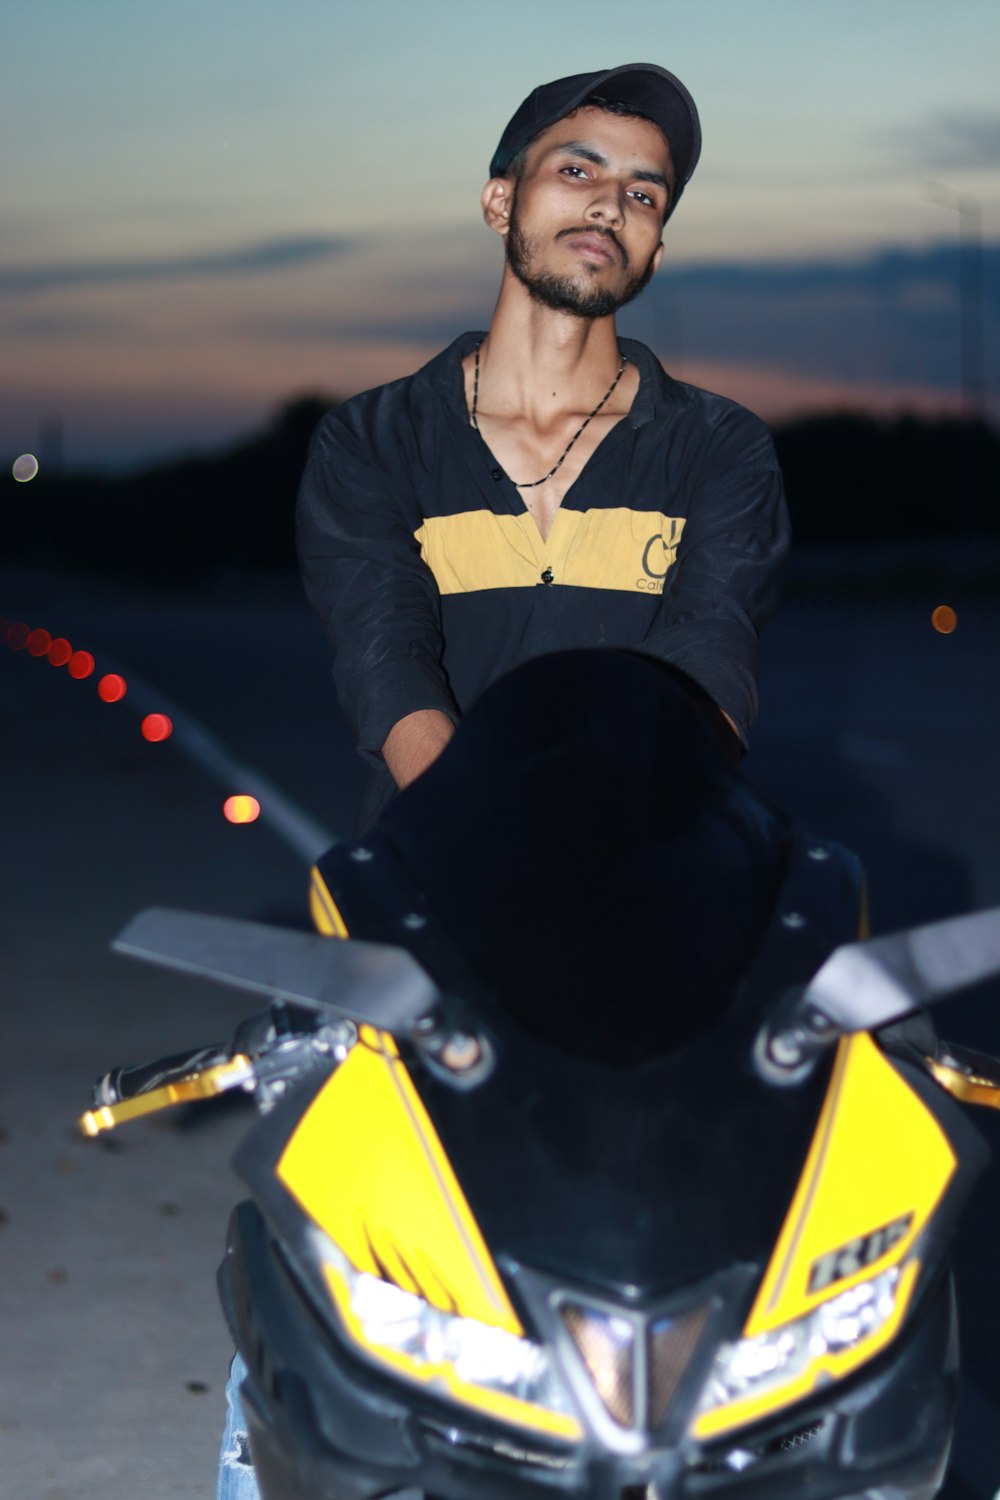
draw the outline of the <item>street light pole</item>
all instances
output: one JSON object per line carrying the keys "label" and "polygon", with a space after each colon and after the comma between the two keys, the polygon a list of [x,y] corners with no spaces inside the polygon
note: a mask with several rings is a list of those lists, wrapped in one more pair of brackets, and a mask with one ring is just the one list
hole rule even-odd
{"label": "street light pole", "polygon": [[960,230],[960,261],[959,284],[960,312],[960,357],[963,404],[968,415],[982,418],[984,410],[984,334],[982,212],[981,202],[971,195],[958,192],[942,184],[928,184],[928,196],[932,202],[958,211]]}

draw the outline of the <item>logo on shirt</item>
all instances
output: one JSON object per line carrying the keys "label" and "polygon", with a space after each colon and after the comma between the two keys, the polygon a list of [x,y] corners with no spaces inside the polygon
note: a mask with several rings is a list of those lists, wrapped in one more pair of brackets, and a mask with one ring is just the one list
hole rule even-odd
{"label": "logo on shirt", "polygon": [[645,544],[642,556],[642,567],[645,577],[636,579],[636,588],[643,592],[662,593],[667,573],[676,560],[677,550],[684,524],[683,518],[665,518],[669,524],[663,531],[654,533]]}

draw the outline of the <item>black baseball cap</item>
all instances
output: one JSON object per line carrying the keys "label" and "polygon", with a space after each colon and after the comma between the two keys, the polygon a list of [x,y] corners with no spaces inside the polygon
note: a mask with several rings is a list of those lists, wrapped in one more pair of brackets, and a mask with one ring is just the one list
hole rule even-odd
{"label": "black baseball cap", "polygon": [[566,77],[537,87],[521,105],[507,125],[490,165],[489,177],[504,176],[514,159],[542,132],[578,107],[594,93],[613,101],[635,105],[658,125],[669,143],[676,174],[676,188],[667,213],[672,212],[696,166],[701,151],[701,133],[698,112],[690,93],[675,75],[654,64],[632,63],[609,69]]}

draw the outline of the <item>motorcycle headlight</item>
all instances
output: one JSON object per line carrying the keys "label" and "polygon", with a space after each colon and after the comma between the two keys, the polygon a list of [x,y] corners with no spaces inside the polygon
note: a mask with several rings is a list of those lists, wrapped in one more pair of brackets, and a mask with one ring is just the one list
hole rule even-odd
{"label": "motorcycle headlight", "polygon": [[[697,1436],[713,1436],[718,1430],[752,1420],[808,1393],[821,1371],[835,1378],[857,1367],[886,1344],[893,1335],[907,1304],[917,1268],[913,1262],[902,1270],[895,1266],[821,1303],[803,1317],[764,1333],[721,1346],[698,1404],[693,1427]],[[733,1420],[712,1421],[712,1415],[730,1407]]]}
{"label": "motorcycle headlight", "polygon": [[359,1272],[325,1236],[322,1257],[326,1278],[347,1331],[369,1355],[407,1376],[500,1418],[566,1438],[579,1438],[583,1434],[545,1348],[501,1329],[439,1309],[421,1297],[366,1272]]}

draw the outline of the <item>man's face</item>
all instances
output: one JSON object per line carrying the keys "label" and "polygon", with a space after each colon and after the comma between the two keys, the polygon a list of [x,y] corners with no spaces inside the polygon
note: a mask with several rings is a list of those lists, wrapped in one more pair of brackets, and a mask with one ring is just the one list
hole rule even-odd
{"label": "man's face", "polygon": [[580,317],[593,318],[609,316],[639,293],[657,268],[662,254],[660,234],[675,180],[669,146],[658,128],[646,120],[613,115],[594,107],[585,107],[548,129],[527,149],[523,170],[514,187],[505,252],[511,270],[536,302]]}

